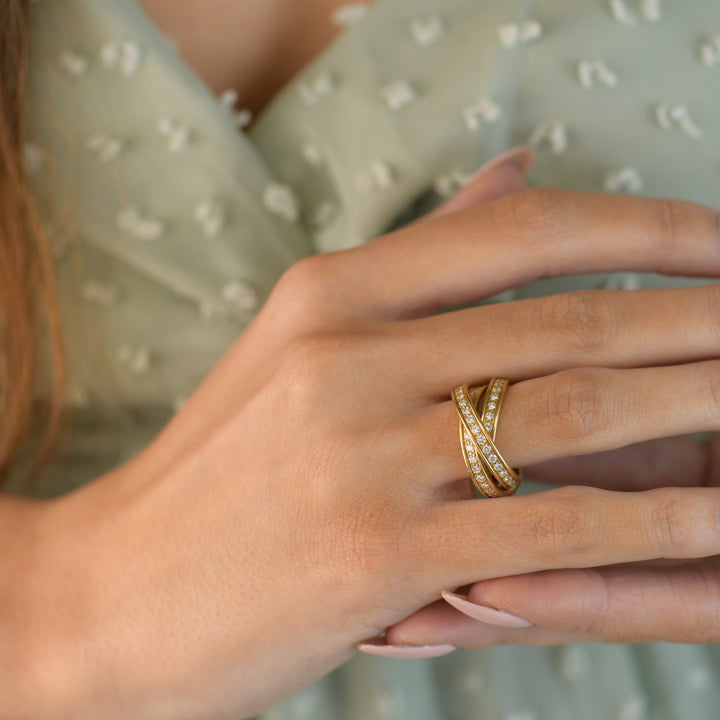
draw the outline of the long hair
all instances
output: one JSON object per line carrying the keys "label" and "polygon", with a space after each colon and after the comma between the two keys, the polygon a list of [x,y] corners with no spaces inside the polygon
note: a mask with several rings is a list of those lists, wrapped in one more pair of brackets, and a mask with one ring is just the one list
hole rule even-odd
{"label": "long hair", "polygon": [[[52,255],[29,190],[25,157],[29,30],[29,0],[0,0],[0,487],[6,484],[12,466],[33,430],[40,428],[41,443],[24,481],[30,486],[36,481],[51,455],[64,419],[63,404],[65,365],[61,320]],[[51,354],[52,382],[50,396],[43,405],[36,401],[39,352],[45,337]]]}

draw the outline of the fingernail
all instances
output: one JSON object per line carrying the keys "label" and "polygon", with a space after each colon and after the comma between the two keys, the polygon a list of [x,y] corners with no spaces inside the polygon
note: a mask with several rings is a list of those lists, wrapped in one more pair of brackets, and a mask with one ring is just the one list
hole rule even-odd
{"label": "fingernail", "polygon": [[411,659],[432,658],[448,654],[456,649],[456,646],[447,644],[437,645],[413,646],[403,646],[389,645],[379,640],[377,642],[373,641],[368,641],[357,645],[358,650],[369,654],[393,658],[406,658]]}
{"label": "fingernail", "polygon": [[455,593],[443,591],[442,596],[448,603],[464,614],[476,620],[489,624],[501,627],[512,628],[522,628],[531,626],[532,623],[518,616],[486,606],[477,604],[470,601],[466,598]]}
{"label": "fingernail", "polygon": [[481,175],[486,174],[494,170],[501,165],[505,165],[513,167],[523,173],[527,172],[535,160],[536,156],[535,152],[531,147],[525,146],[516,146],[496,156],[484,164],[468,177],[464,184],[470,184],[476,178]]}

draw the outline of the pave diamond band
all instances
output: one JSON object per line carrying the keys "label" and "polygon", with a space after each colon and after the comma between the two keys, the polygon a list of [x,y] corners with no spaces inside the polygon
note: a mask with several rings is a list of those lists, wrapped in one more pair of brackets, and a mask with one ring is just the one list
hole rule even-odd
{"label": "pave diamond band", "polygon": [[467,384],[457,387],[452,394],[452,399],[460,419],[459,426],[462,453],[471,479],[478,491],[487,497],[499,497],[512,494],[516,491],[522,479],[521,470],[510,467],[494,443],[500,411],[509,381],[502,378],[492,378],[486,386],[469,389]]}

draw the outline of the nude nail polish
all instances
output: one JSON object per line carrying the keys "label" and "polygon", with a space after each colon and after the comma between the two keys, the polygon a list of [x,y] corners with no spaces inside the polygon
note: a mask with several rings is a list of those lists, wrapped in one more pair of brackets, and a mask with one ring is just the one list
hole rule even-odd
{"label": "nude nail polish", "polygon": [[393,658],[402,658],[411,659],[432,658],[448,654],[457,648],[453,645],[446,644],[436,645],[414,646],[400,646],[388,645],[381,641],[369,641],[357,645],[357,648],[361,651],[369,654]]}
{"label": "nude nail polish", "polygon": [[443,591],[442,596],[448,603],[464,614],[472,618],[481,622],[501,627],[510,628],[522,628],[532,626],[532,623],[518,616],[486,606],[471,602],[466,597],[447,591]]}

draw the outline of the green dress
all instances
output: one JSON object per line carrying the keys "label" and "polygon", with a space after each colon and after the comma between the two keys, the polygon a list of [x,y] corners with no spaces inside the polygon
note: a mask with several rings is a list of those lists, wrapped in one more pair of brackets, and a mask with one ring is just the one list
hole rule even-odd
{"label": "green dress", "polygon": [[[232,93],[215,98],[133,0],[45,0],[33,4],[31,139],[25,152],[53,244],[67,341],[74,419],[40,493],[63,493],[124,462],[149,443],[248,324],[285,268],[303,256],[360,244],[452,193],[479,164],[513,145],[531,143],[539,151],[529,184],[680,198],[718,206],[720,198],[720,46],[720,7],[715,0],[666,3],[650,0],[379,0],[372,8],[353,2],[334,18],[347,26],[339,39],[289,84],[246,134],[247,115],[234,111]],[[326,678],[261,717],[268,719],[417,720],[717,720],[720,706],[720,654],[718,647],[656,643],[636,646],[592,644],[547,648],[508,646],[426,660],[394,660],[360,655]],[[580,287],[660,287],[704,282],[624,273],[544,281],[492,299],[498,301]],[[39,392],[47,392],[49,372],[44,367]],[[19,491],[25,460],[13,476]]]}

